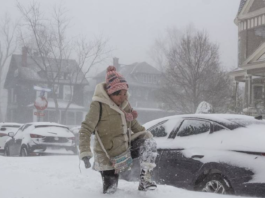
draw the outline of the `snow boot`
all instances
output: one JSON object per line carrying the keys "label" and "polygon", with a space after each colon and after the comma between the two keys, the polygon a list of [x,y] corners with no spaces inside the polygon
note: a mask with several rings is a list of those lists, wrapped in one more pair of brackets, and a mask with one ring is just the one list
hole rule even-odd
{"label": "snow boot", "polygon": [[116,192],[118,185],[118,183],[119,175],[114,173],[114,170],[109,170],[111,171],[102,171],[100,172],[102,177],[103,183],[103,194],[112,194]]}
{"label": "snow boot", "polygon": [[140,181],[138,189],[140,191],[154,190],[158,187],[157,186],[155,182],[151,180],[151,175],[150,171],[146,170],[142,170],[140,176]]}

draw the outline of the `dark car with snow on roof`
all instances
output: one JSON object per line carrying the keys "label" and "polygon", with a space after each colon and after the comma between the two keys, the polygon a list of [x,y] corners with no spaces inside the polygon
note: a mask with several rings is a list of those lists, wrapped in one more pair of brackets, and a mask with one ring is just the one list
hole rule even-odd
{"label": "dark car with snow on roof", "polygon": [[[149,122],[144,125],[153,134],[158,146],[158,156],[156,160],[157,165],[153,172],[153,177],[158,184],[165,184],[192,190],[225,194],[230,194],[260,196],[265,197],[265,145],[264,141],[265,137],[265,121],[256,119],[250,116],[222,114],[195,114],[191,115],[180,115],[163,118]],[[132,180],[138,178],[139,168],[139,163],[134,163],[130,172],[122,175],[123,179]]]}
{"label": "dark car with snow on roof", "polygon": [[5,152],[7,156],[28,156],[44,154],[70,154],[77,153],[77,150],[75,141],[75,137],[68,127],[60,124],[48,122],[37,122],[33,123],[27,123],[22,126],[18,129],[16,133],[10,132],[7,134],[11,137],[7,141],[5,147]]}

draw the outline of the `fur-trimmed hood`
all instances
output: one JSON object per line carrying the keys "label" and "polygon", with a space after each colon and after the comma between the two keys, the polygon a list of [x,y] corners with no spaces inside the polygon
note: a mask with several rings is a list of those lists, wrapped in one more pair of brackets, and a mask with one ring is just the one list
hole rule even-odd
{"label": "fur-trimmed hood", "polygon": [[[105,87],[106,85],[106,83],[99,83],[101,84],[97,84],[97,86],[96,86],[94,94],[92,98],[92,101],[96,101],[101,102],[107,104],[111,107],[115,107],[115,106],[119,109],[120,109],[110,98],[106,91]],[[126,101],[122,104],[121,109],[125,109],[128,104],[128,101]]]}

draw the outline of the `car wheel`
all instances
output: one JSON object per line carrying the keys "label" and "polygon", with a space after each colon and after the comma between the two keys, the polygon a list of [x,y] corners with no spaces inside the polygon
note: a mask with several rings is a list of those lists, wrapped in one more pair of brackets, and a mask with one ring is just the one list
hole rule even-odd
{"label": "car wheel", "polygon": [[29,155],[28,152],[28,151],[26,147],[22,147],[20,154],[21,157],[27,157]]}
{"label": "car wheel", "polygon": [[233,194],[233,190],[228,181],[222,175],[218,174],[211,174],[207,176],[202,180],[202,182],[197,186],[196,190],[204,192],[208,192],[220,194]]}
{"label": "car wheel", "polygon": [[9,146],[6,146],[4,150],[4,156],[10,156]]}

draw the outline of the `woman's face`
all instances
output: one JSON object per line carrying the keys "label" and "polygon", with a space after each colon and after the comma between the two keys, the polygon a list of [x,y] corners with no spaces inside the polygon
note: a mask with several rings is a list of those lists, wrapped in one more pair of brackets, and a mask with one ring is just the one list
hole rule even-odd
{"label": "woman's face", "polygon": [[120,106],[126,99],[127,101],[127,90],[121,90],[119,94],[117,95],[110,95],[111,100],[118,106]]}

